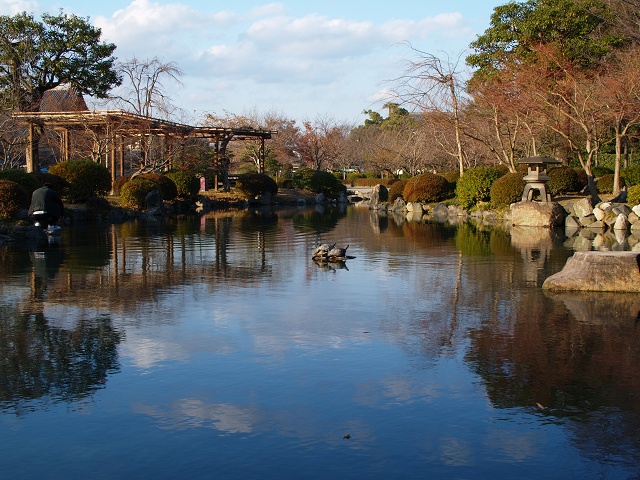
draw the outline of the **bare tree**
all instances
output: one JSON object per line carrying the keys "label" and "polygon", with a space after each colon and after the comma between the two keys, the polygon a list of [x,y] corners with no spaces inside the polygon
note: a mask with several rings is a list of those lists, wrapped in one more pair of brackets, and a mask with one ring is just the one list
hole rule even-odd
{"label": "bare tree", "polygon": [[505,69],[502,75],[489,82],[471,82],[470,89],[473,99],[469,104],[465,112],[466,123],[465,135],[484,146],[498,163],[506,165],[512,173],[517,171],[517,159],[526,151],[531,151],[536,156],[537,146],[534,124],[532,117],[532,109],[528,102],[529,97],[522,92],[522,86],[517,82],[518,77]]}
{"label": "bare tree", "polygon": [[[141,61],[135,57],[117,64],[117,71],[123,79],[122,85],[116,90],[114,95],[110,98],[109,103],[123,110],[142,116],[170,120],[173,116],[182,114],[180,109],[174,106],[167,92],[167,83],[172,82],[182,85],[180,79],[183,73],[175,62],[164,62],[157,57]],[[151,131],[139,133],[137,141],[132,150],[139,153],[139,164],[138,171],[134,172],[134,176],[142,173],[161,170],[170,165],[178,150],[164,137],[155,137]]]}
{"label": "bare tree", "polygon": [[614,182],[613,193],[617,196],[620,192],[620,170],[622,161],[623,143],[628,137],[630,130],[640,125],[640,66],[637,61],[640,48],[636,46],[627,51],[618,53],[612,71],[607,72],[607,75],[599,79],[601,88],[600,98],[606,107],[606,114],[612,124],[615,135],[615,151]]}
{"label": "bare tree", "polygon": [[12,118],[9,112],[0,112],[0,169],[11,169],[20,167],[24,162],[24,151],[25,147],[24,138],[24,128],[20,128]]}
{"label": "bare tree", "polygon": [[408,64],[403,75],[394,80],[394,97],[404,104],[412,105],[423,112],[439,112],[449,114],[443,118],[449,118],[454,130],[456,150],[455,152],[461,176],[464,171],[464,154],[462,138],[463,134],[462,117],[462,110],[465,92],[460,64],[461,54],[453,61],[446,53],[442,59],[432,54],[421,51],[406,43],[416,58],[407,62]]}
{"label": "bare tree", "polygon": [[304,129],[301,134],[298,149],[304,161],[312,166],[315,170],[321,170],[332,166],[339,158],[342,152],[341,150],[345,145],[343,140],[348,133],[345,128],[334,120],[325,116],[319,116],[313,121],[308,120],[304,122]]}
{"label": "bare tree", "polygon": [[123,78],[123,85],[116,90],[116,95],[110,100],[124,110],[143,116],[159,118],[170,120],[176,109],[166,91],[166,82],[172,82],[182,85],[180,79],[184,74],[175,62],[164,62],[157,57],[143,61],[133,58],[117,64],[117,71]]}
{"label": "bare tree", "polygon": [[[605,108],[600,100],[601,90],[596,80],[600,72],[576,69],[552,47],[541,46],[537,49],[546,62],[540,62],[539,69],[532,67],[519,73],[527,86],[526,93],[537,100],[540,116],[538,117],[543,126],[551,130],[564,140],[578,159],[587,176],[590,194],[595,200],[599,198],[592,170],[593,165],[608,126],[605,122]],[[567,129],[567,125],[575,127]]]}
{"label": "bare tree", "polygon": [[265,160],[272,159],[283,165],[297,160],[296,152],[300,130],[295,121],[286,117],[280,113],[272,111],[261,113],[255,110],[242,115],[233,114],[225,111],[221,116],[214,113],[208,114],[205,118],[205,124],[213,126],[219,126],[238,129],[246,128],[271,131],[278,131],[268,142],[264,143],[264,151],[262,151],[263,145],[262,139],[257,137],[248,137],[238,144],[230,144],[229,151],[232,157],[242,160],[250,160],[255,164],[255,168],[259,168],[261,161],[261,157],[264,153]]}

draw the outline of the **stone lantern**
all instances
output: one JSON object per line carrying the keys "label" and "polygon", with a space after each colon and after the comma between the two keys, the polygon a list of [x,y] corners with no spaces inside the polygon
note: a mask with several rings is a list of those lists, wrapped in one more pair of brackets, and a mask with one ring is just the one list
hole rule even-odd
{"label": "stone lantern", "polygon": [[538,193],[542,202],[552,202],[551,194],[547,192],[546,183],[549,179],[546,169],[547,165],[561,164],[561,161],[551,157],[539,156],[534,156],[522,160],[518,163],[528,164],[528,170],[527,174],[523,179],[526,183],[522,197],[522,202],[532,202],[536,190]]}

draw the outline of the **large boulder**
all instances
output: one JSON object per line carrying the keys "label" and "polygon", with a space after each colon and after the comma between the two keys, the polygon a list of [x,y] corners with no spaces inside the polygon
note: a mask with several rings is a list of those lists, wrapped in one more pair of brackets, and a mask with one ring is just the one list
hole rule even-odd
{"label": "large boulder", "polygon": [[407,204],[406,203],[402,197],[397,197],[394,202],[392,208],[393,211],[402,211],[406,209],[407,208]]}
{"label": "large boulder", "polygon": [[555,227],[563,225],[567,213],[561,205],[555,202],[521,202],[511,205],[511,224],[515,226]]}
{"label": "large boulder", "polygon": [[572,205],[572,209],[575,215],[579,218],[588,216],[593,213],[593,209],[595,205],[595,201],[590,197],[586,197],[579,200]]}
{"label": "large boulder", "polygon": [[146,194],[145,198],[146,212],[145,212],[147,216],[158,216],[162,215],[163,211],[163,200],[159,190],[155,189]]}
{"label": "large boulder", "polygon": [[387,201],[388,197],[388,191],[387,187],[381,184],[377,184],[372,188],[371,193],[370,199],[371,205],[375,205]]}
{"label": "large boulder", "polygon": [[432,215],[437,218],[444,218],[442,219],[448,218],[449,214],[449,211],[448,206],[442,203],[438,203],[434,208],[432,212]]}
{"label": "large boulder", "polygon": [[635,292],[640,293],[640,256],[639,252],[619,251],[588,251],[586,252],[577,252],[569,258],[561,271],[547,278],[543,284],[543,289],[554,291],[587,291],[610,292]]}

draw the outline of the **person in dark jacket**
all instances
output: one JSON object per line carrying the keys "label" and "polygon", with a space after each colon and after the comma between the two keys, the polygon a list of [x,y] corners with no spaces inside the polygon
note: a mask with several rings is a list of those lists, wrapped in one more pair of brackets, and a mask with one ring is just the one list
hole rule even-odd
{"label": "person in dark jacket", "polygon": [[55,225],[64,212],[63,202],[57,192],[53,189],[49,183],[45,183],[41,188],[35,190],[32,195],[31,204],[29,210],[29,215],[35,220],[35,225],[46,229],[50,225]]}

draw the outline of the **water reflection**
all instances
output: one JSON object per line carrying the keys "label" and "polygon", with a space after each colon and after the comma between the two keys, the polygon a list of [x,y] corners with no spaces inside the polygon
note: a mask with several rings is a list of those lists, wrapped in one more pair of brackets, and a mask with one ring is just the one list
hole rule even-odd
{"label": "water reflection", "polygon": [[[59,248],[41,251],[16,248],[0,250],[0,391],[3,414],[48,409],[48,404],[63,401],[73,406],[91,397],[98,413],[109,420],[100,434],[109,451],[126,454],[127,445],[119,447],[124,429],[150,458],[156,447],[167,454],[167,464],[145,466],[155,477],[169,476],[168,463],[229,477],[253,477],[275,458],[291,472],[319,471],[330,477],[345,473],[391,478],[423,471],[441,477],[466,477],[495,478],[508,469],[520,478],[563,474],[588,476],[599,468],[628,472],[640,450],[640,413],[637,404],[640,342],[637,325],[640,306],[634,297],[547,295],[539,288],[545,278],[560,269],[572,252],[562,232],[487,226],[480,222],[452,223],[351,209],[266,208],[154,222],[139,222],[67,231]],[[310,253],[317,242],[347,244],[354,257],[344,262],[313,263]],[[56,412],[47,421],[64,425],[71,412]],[[77,434],[93,420],[73,418]],[[544,454],[564,457],[549,467]],[[17,465],[5,461],[0,467],[17,470]],[[225,451],[224,462],[209,451]],[[47,440],[52,434],[42,428],[37,433]]]}
{"label": "water reflection", "polygon": [[567,425],[573,431],[575,444],[593,457],[602,454],[606,456],[632,452],[636,456],[640,454],[640,408],[636,400],[640,394],[640,384],[637,373],[640,338],[637,319],[640,305],[637,299],[630,297],[572,294],[554,295],[543,301],[532,293],[519,296],[517,308],[497,320],[489,321],[470,332],[471,346],[465,358],[483,379],[491,402],[501,409],[522,408]]}

